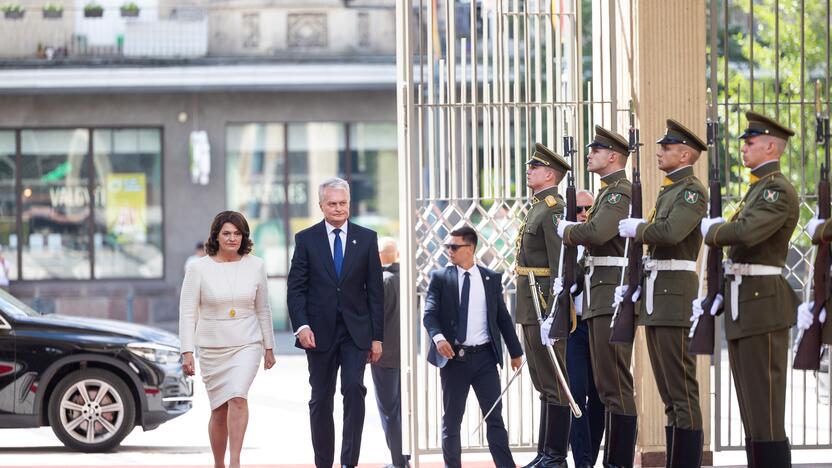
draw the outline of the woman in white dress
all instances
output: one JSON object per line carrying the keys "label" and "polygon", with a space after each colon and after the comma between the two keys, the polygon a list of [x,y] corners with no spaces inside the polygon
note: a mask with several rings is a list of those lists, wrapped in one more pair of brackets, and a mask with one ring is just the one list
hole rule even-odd
{"label": "woman in white dress", "polygon": [[266,371],[275,364],[272,316],[268,298],[266,271],[263,260],[249,254],[253,245],[248,224],[241,213],[224,210],[214,218],[205,247],[207,255],[191,263],[187,268],[181,291],[179,331],[183,358],[183,371],[190,376],[195,373],[194,348],[198,348],[200,368],[211,406],[211,415],[208,429],[215,467],[224,467],[226,447],[230,449],[230,468],[240,468],[240,455],[248,419],[247,395],[262,358]]}

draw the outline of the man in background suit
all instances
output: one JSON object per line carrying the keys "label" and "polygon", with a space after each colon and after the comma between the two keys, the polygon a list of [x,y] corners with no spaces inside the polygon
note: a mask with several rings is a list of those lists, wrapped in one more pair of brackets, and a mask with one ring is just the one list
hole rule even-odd
{"label": "man in background suit", "polygon": [[375,232],[348,221],[350,213],[350,191],[347,182],[337,177],[324,181],[319,187],[319,204],[325,219],[319,223],[295,234],[295,248],[287,283],[288,308],[298,347],[306,350],[312,392],[309,404],[312,440],[316,466],[330,468],[334,458],[333,398],[339,366],[344,404],[341,467],[354,467],[358,463],[364,419],[366,388],[363,383],[366,362],[376,362],[382,354],[383,320],[383,302],[382,273]]}
{"label": "man in background suit", "polygon": [[[474,258],[477,242],[477,234],[472,228],[465,226],[451,232],[451,242],[446,245],[451,266],[432,272],[426,299],[423,323],[431,338],[428,361],[440,369],[444,415],[442,419],[442,447],[445,466],[451,468],[461,468],[461,451],[460,428],[469,389],[474,388],[483,416],[498,399],[501,391],[497,366],[502,364],[502,337],[506,342],[511,358],[511,367],[515,370],[520,367],[523,351],[504,301],[501,274],[475,264]],[[516,467],[510,451],[507,432],[501,416],[501,404],[499,402],[486,421],[488,446],[497,468]]]}
{"label": "man in background suit", "polygon": [[399,252],[395,239],[383,236],[379,241],[379,256],[383,271],[384,305],[384,332],[385,346],[381,358],[371,366],[371,373],[375,387],[377,404],[388,448],[391,453],[392,463],[384,468],[399,468],[409,466],[408,457],[402,454],[401,382],[400,377],[400,300]]}
{"label": "man in background suit", "polygon": [[[577,318],[576,330],[570,335],[566,355],[567,370],[572,395],[581,410],[583,417],[579,418],[572,417],[572,426],[569,438],[572,452],[573,461],[576,468],[585,468],[594,466],[599,453],[601,440],[604,434],[605,410],[596,388],[591,361],[588,325],[586,321],[582,320],[583,291],[574,300]],[[588,211],[594,201],[592,193],[583,189],[576,194],[577,210],[577,222],[586,222]],[[579,260],[583,255],[584,247],[579,245]]]}

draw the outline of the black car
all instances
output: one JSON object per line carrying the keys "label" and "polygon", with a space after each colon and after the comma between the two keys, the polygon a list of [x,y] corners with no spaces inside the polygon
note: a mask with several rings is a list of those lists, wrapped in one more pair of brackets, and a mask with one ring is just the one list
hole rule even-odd
{"label": "black car", "polygon": [[154,429],[162,423],[185,413],[192,407],[193,382],[182,373],[178,337],[162,330],[124,322],[58,315],[42,315],[8,293],[0,289],[0,428],[17,428],[50,426],[63,444],[73,449],[88,452],[106,451],[116,447],[138,424],[145,430]]}

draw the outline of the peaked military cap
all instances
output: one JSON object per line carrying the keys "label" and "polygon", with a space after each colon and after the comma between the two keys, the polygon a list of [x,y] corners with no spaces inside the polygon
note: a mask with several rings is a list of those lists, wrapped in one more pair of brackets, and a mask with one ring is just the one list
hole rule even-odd
{"label": "peaked military cap", "polygon": [[743,134],[738,137],[744,139],[758,135],[769,135],[786,140],[790,137],[794,135],[794,131],[782,125],[778,122],[764,115],[750,111],[745,113],[749,124]]}
{"label": "peaked military cap", "polygon": [[622,136],[606,129],[598,125],[595,125],[595,135],[592,142],[587,145],[588,148],[598,147],[610,149],[625,156],[629,156],[629,146],[627,140]]}
{"label": "peaked military cap", "polygon": [[680,123],[672,119],[667,119],[665,135],[655,142],[658,144],[684,144],[699,151],[703,151],[707,150],[707,145],[693,132]]}
{"label": "peaked military cap", "polygon": [[566,172],[572,170],[571,166],[564,158],[540,143],[535,143],[535,149],[533,155],[526,164],[531,165],[548,167],[565,173]]}

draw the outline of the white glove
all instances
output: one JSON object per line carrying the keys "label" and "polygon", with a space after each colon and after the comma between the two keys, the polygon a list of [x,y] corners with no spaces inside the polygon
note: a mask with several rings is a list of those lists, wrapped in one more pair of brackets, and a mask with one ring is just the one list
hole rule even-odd
{"label": "white glove", "polygon": [[815,232],[819,226],[825,222],[825,220],[817,218],[817,215],[811,219],[808,223],[806,229],[808,234],[810,238],[814,237]]}
{"label": "white glove", "polygon": [[704,238],[708,232],[713,225],[721,223],[725,223],[727,221],[722,217],[715,218],[703,218],[701,221],[701,232]]}
{"label": "white glove", "polygon": [[[616,308],[623,301],[624,295],[629,287],[625,285],[615,287],[614,297],[614,301],[611,307]],[[631,297],[632,301],[635,302],[639,299],[641,291],[641,286],[639,285],[636,290]]]}
{"label": "white glove", "polygon": [[634,238],[636,234],[637,226],[646,222],[643,218],[625,218],[620,221],[618,226],[619,230],[619,236],[627,238]]}
{"label": "white glove", "polygon": [[[693,322],[704,314],[704,310],[702,308],[702,302],[706,299],[703,297],[693,299],[692,304],[692,313],[690,321]],[[711,307],[710,312],[711,316],[716,316],[719,309],[722,306],[724,299],[722,294],[717,294],[715,298]]]}
{"label": "white glove", "polygon": [[562,277],[557,277],[553,282],[552,297],[556,297],[562,292],[563,288],[563,282]]}
{"label": "white glove", "polygon": [[[800,305],[797,310],[797,325],[798,329],[803,330],[809,329],[814,320],[813,314],[814,304],[814,300],[809,302],[805,302]],[[821,309],[819,316],[819,320],[821,324],[825,323],[826,315],[825,307]]]}
{"label": "white glove", "polygon": [[540,328],[540,332],[541,342],[543,346],[551,346],[555,344],[555,340],[549,337],[549,335],[553,322],[554,318],[554,314],[551,314],[546,320],[542,322]]}
{"label": "white glove", "polygon": [[557,227],[557,234],[562,238],[563,238],[566,227],[572,225],[581,224],[577,222],[568,221],[564,220],[560,220]]}

